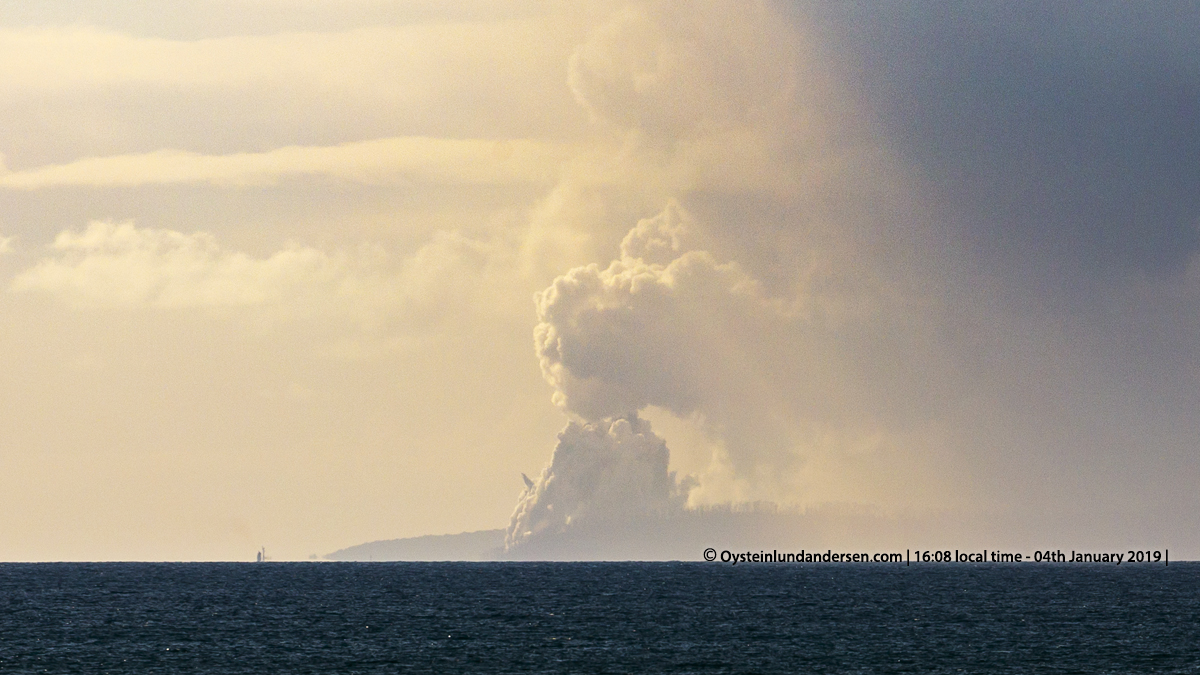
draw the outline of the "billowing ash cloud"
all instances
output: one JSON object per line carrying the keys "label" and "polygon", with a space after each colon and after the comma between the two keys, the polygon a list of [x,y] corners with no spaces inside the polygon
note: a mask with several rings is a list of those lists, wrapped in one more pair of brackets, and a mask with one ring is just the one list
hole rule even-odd
{"label": "billowing ash cloud", "polygon": [[556,388],[555,402],[569,412],[594,420],[636,411],[653,404],[684,417],[700,408],[713,381],[729,374],[725,354],[729,328],[751,326],[776,310],[763,296],[755,282],[734,263],[718,263],[708,251],[680,251],[687,215],[673,204],[655,218],[643,220],[623,239],[620,258],[603,269],[594,264],[573,269],[561,276],[536,298],[539,323],[535,330],[535,344],[544,377]]}
{"label": "billowing ash cloud", "polygon": [[697,412],[720,426],[746,424],[769,426],[760,420],[746,421],[729,405],[729,387],[744,383],[751,370],[730,351],[739,340],[730,332],[759,331],[766,324],[786,320],[782,303],[765,297],[757,283],[734,263],[720,263],[707,251],[687,249],[689,215],[673,202],[658,216],[640,221],[621,242],[619,258],[603,269],[594,264],[569,270],[535,298],[540,322],[535,330],[535,344],[544,377],[555,388],[554,401],[567,412],[591,422],[571,422],[561,434],[552,461],[534,485],[523,492],[511,522],[506,543],[509,549],[582,527],[620,527],[680,513],[696,480],[690,477],[680,480],[668,470],[669,453],[665,444],[636,413],[648,406],[658,406],[684,418]]}
{"label": "billowing ash cloud", "polygon": [[622,528],[649,518],[667,516],[682,509],[690,485],[688,481],[677,482],[675,474],[668,471],[669,454],[664,440],[652,432],[649,422],[632,414],[589,424],[570,423],[560,434],[551,463],[521,495],[506,534],[506,547],[510,549],[563,534],[572,528]]}
{"label": "billowing ash cloud", "polygon": [[[889,380],[876,374],[894,366],[905,347],[875,336],[898,334],[886,320],[922,325],[904,312],[887,312],[906,298],[914,227],[894,216],[908,204],[893,207],[890,167],[848,110],[848,102],[804,54],[805,38],[763,4],[714,0],[691,4],[647,3],[615,13],[575,51],[569,65],[570,90],[603,132],[621,140],[621,152],[614,162],[639,198],[627,211],[599,211],[596,229],[613,237],[612,223],[628,225],[657,206],[666,208],[627,231],[612,262],[572,267],[536,296],[535,350],[556,405],[587,429],[608,430],[619,420],[670,414],[704,439],[689,446],[690,456],[708,458],[686,470],[699,476],[695,491],[673,488],[664,447],[662,461],[632,463],[624,481],[662,486],[656,495],[690,495],[690,506],[767,499],[795,505],[804,499],[830,499],[808,488],[851,463],[856,470],[889,441],[876,409]],[[523,494],[510,528],[509,548],[524,546],[523,533],[562,532],[575,527],[539,482]],[[599,462],[600,449],[572,441],[580,432],[568,427],[547,475],[561,481],[585,481],[559,453]],[[660,501],[635,500],[622,506],[626,513],[654,513]],[[567,509],[599,510],[585,490]],[[613,253],[593,251],[574,260],[604,260]],[[884,365],[849,358],[861,350]],[[585,182],[588,171],[570,177]]]}

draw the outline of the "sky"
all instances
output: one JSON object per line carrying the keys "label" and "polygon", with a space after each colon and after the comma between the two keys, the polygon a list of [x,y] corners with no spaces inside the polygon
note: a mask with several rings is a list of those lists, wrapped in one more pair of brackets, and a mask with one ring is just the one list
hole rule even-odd
{"label": "sky", "polygon": [[[525,0],[183,0],[171,3],[51,0],[0,3],[0,404],[0,560],[251,560],[262,545],[274,559],[305,559],[371,540],[505,528],[511,545],[612,516],[768,502],[800,514],[862,512],[912,530],[913,545],[1170,550],[1182,559],[1200,550],[1200,44],[1198,3],[825,3],[788,0],[664,2]],[[867,546],[848,521],[832,542]]]}

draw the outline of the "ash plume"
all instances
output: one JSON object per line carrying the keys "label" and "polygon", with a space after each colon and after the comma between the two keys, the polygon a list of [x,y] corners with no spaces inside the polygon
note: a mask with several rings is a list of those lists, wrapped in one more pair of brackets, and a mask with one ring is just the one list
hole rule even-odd
{"label": "ash plume", "polygon": [[621,529],[653,517],[664,517],[682,509],[691,485],[689,480],[678,481],[674,473],[668,470],[669,453],[664,440],[652,432],[649,422],[630,414],[586,424],[571,422],[559,435],[550,465],[522,492],[506,533],[505,546],[509,549],[561,535],[572,528]]}
{"label": "ash plume", "polygon": [[697,412],[735,424],[721,403],[728,393],[715,385],[717,380],[742,381],[732,370],[742,365],[729,357],[728,337],[719,326],[750,326],[780,316],[778,305],[763,296],[756,283],[735,264],[719,264],[708,251],[684,251],[689,215],[673,202],[658,216],[638,222],[621,243],[621,257],[604,269],[594,264],[569,270],[537,297],[539,323],[535,331],[535,345],[545,379],[555,388],[554,401],[566,412],[585,421],[569,423],[559,437],[550,465],[522,492],[507,531],[506,547],[511,550],[582,527],[612,531],[682,513],[697,479],[671,473],[667,445],[637,413],[651,404],[683,416]]}
{"label": "ash plume", "polygon": [[[666,207],[628,229],[611,261],[576,266],[560,274],[536,298],[535,348],[543,377],[553,388],[552,401],[574,421],[563,431],[549,467],[521,494],[505,540],[510,552],[602,522],[622,527],[666,513],[696,515],[695,506],[761,500],[797,506],[841,499],[870,501],[902,484],[909,456],[930,457],[926,418],[904,414],[927,403],[921,396],[894,397],[927,340],[923,309],[913,307],[910,253],[919,239],[888,163],[847,111],[849,102],[800,54],[805,35],[780,27],[765,4],[743,15],[726,1],[698,3],[707,17],[738,16],[731,21],[699,21],[674,6],[657,2],[617,13],[574,53],[568,79],[575,98],[604,132],[622,140],[621,162],[640,167],[644,202]],[[665,413],[704,437],[691,454],[712,459],[684,479],[670,474],[668,451],[643,418]],[[626,424],[638,442],[614,440]],[[923,370],[922,382],[937,381],[939,368]],[[600,252],[581,259],[604,260],[611,254]],[[598,228],[618,235],[609,221]]]}

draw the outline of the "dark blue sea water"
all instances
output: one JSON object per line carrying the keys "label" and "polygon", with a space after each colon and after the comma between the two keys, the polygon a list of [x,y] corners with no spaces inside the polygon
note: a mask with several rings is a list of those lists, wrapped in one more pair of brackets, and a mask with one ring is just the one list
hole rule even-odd
{"label": "dark blue sea water", "polygon": [[131,564],[0,564],[0,673],[1038,673],[1200,673],[1200,564],[1142,565],[729,565],[696,563],[379,563]]}

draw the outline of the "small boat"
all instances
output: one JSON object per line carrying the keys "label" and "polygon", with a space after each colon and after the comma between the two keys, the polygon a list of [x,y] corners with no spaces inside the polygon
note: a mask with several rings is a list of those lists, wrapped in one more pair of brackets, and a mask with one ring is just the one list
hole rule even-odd
{"label": "small boat", "polygon": [[256,562],[266,562],[268,559],[265,552],[265,547],[262,547],[260,551],[257,554]]}

